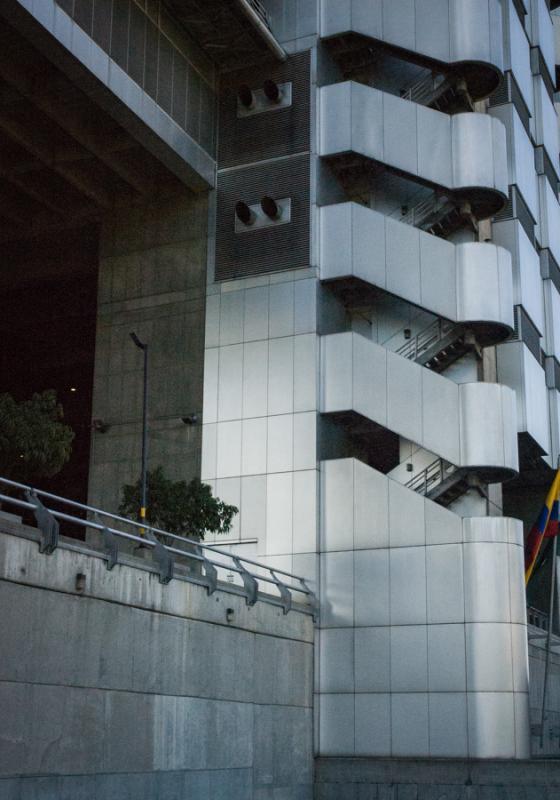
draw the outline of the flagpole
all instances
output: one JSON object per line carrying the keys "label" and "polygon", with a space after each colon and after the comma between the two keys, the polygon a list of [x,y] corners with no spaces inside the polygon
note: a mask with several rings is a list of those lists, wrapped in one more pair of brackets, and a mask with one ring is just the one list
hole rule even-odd
{"label": "flagpole", "polygon": [[[553,537],[553,551],[552,560],[551,579],[549,603],[549,614],[548,629],[546,641],[546,650],[543,691],[541,715],[540,738],[540,747],[542,751],[544,740],[544,722],[546,710],[547,687],[551,646],[551,642],[555,597],[556,572],[557,550],[557,536]],[[560,455],[558,458],[557,468],[560,469]]]}

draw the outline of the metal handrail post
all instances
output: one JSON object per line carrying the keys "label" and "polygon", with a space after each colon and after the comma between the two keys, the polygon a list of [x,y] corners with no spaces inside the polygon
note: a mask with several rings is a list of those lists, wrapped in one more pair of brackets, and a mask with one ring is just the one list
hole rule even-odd
{"label": "metal handrail post", "polygon": [[[145,524],[147,513],[147,458],[148,438],[147,434],[148,414],[148,344],[141,341],[135,333],[131,331],[130,336],[133,342],[143,353],[143,401],[142,424],[142,442],[141,465],[141,505],[139,513],[140,521]],[[144,530],[141,535],[145,535]]]}

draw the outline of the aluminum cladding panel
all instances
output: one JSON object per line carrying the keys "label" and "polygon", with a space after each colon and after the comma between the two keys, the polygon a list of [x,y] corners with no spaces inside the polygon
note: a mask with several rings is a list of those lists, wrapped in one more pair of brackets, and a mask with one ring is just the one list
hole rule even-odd
{"label": "aluminum cladding panel", "polygon": [[511,255],[507,250],[489,243],[468,242],[456,245],[352,202],[348,202],[320,208],[321,249],[320,264],[322,280],[345,280],[353,276],[453,321],[462,322],[485,322],[513,328],[513,297]]}
{"label": "aluminum cladding panel", "polygon": [[380,0],[374,3],[369,0],[322,0],[321,13],[321,36],[330,37],[352,31],[447,63],[471,61],[492,65],[500,71],[503,65],[502,26],[502,16],[499,0]]}

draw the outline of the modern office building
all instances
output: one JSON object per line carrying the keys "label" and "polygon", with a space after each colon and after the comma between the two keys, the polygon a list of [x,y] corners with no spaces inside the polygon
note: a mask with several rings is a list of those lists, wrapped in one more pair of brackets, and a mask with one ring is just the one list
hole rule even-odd
{"label": "modern office building", "polygon": [[[2,238],[5,348],[0,389],[41,389],[54,381],[79,428],[77,461],[58,483],[77,475],[72,490],[97,505],[115,508],[121,485],[134,479],[139,469],[142,363],[128,336],[132,329],[150,345],[150,461],[177,477],[199,476],[241,511],[228,541],[234,549],[315,580],[321,603],[316,662],[316,751],[318,755],[522,759],[541,751],[531,729],[541,710],[530,706],[522,532],[540,506],[560,450],[560,236],[558,120],[554,104],[556,64],[553,17],[544,0],[3,0],[1,34]],[[12,354],[21,339],[30,342],[22,360]]]}

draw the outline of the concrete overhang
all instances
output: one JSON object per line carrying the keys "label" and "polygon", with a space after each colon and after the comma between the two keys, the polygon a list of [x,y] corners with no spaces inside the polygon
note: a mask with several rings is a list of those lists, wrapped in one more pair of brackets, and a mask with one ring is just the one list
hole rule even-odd
{"label": "concrete overhang", "polygon": [[190,136],[71,19],[54,0],[3,0],[0,6],[0,15],[82,91],[184,184],[194,191],[204,191],[214,187],[216,166],[213,158]]}
{"label": "concrete overhang", "polygon": [[247,66],[273,57],[282,61],[288,56],[276,39],[271,29],[267,13],[260,0],[164,0],[165,4],[178,22],[182,24],[203,51],[222,69],[227,70]]}

